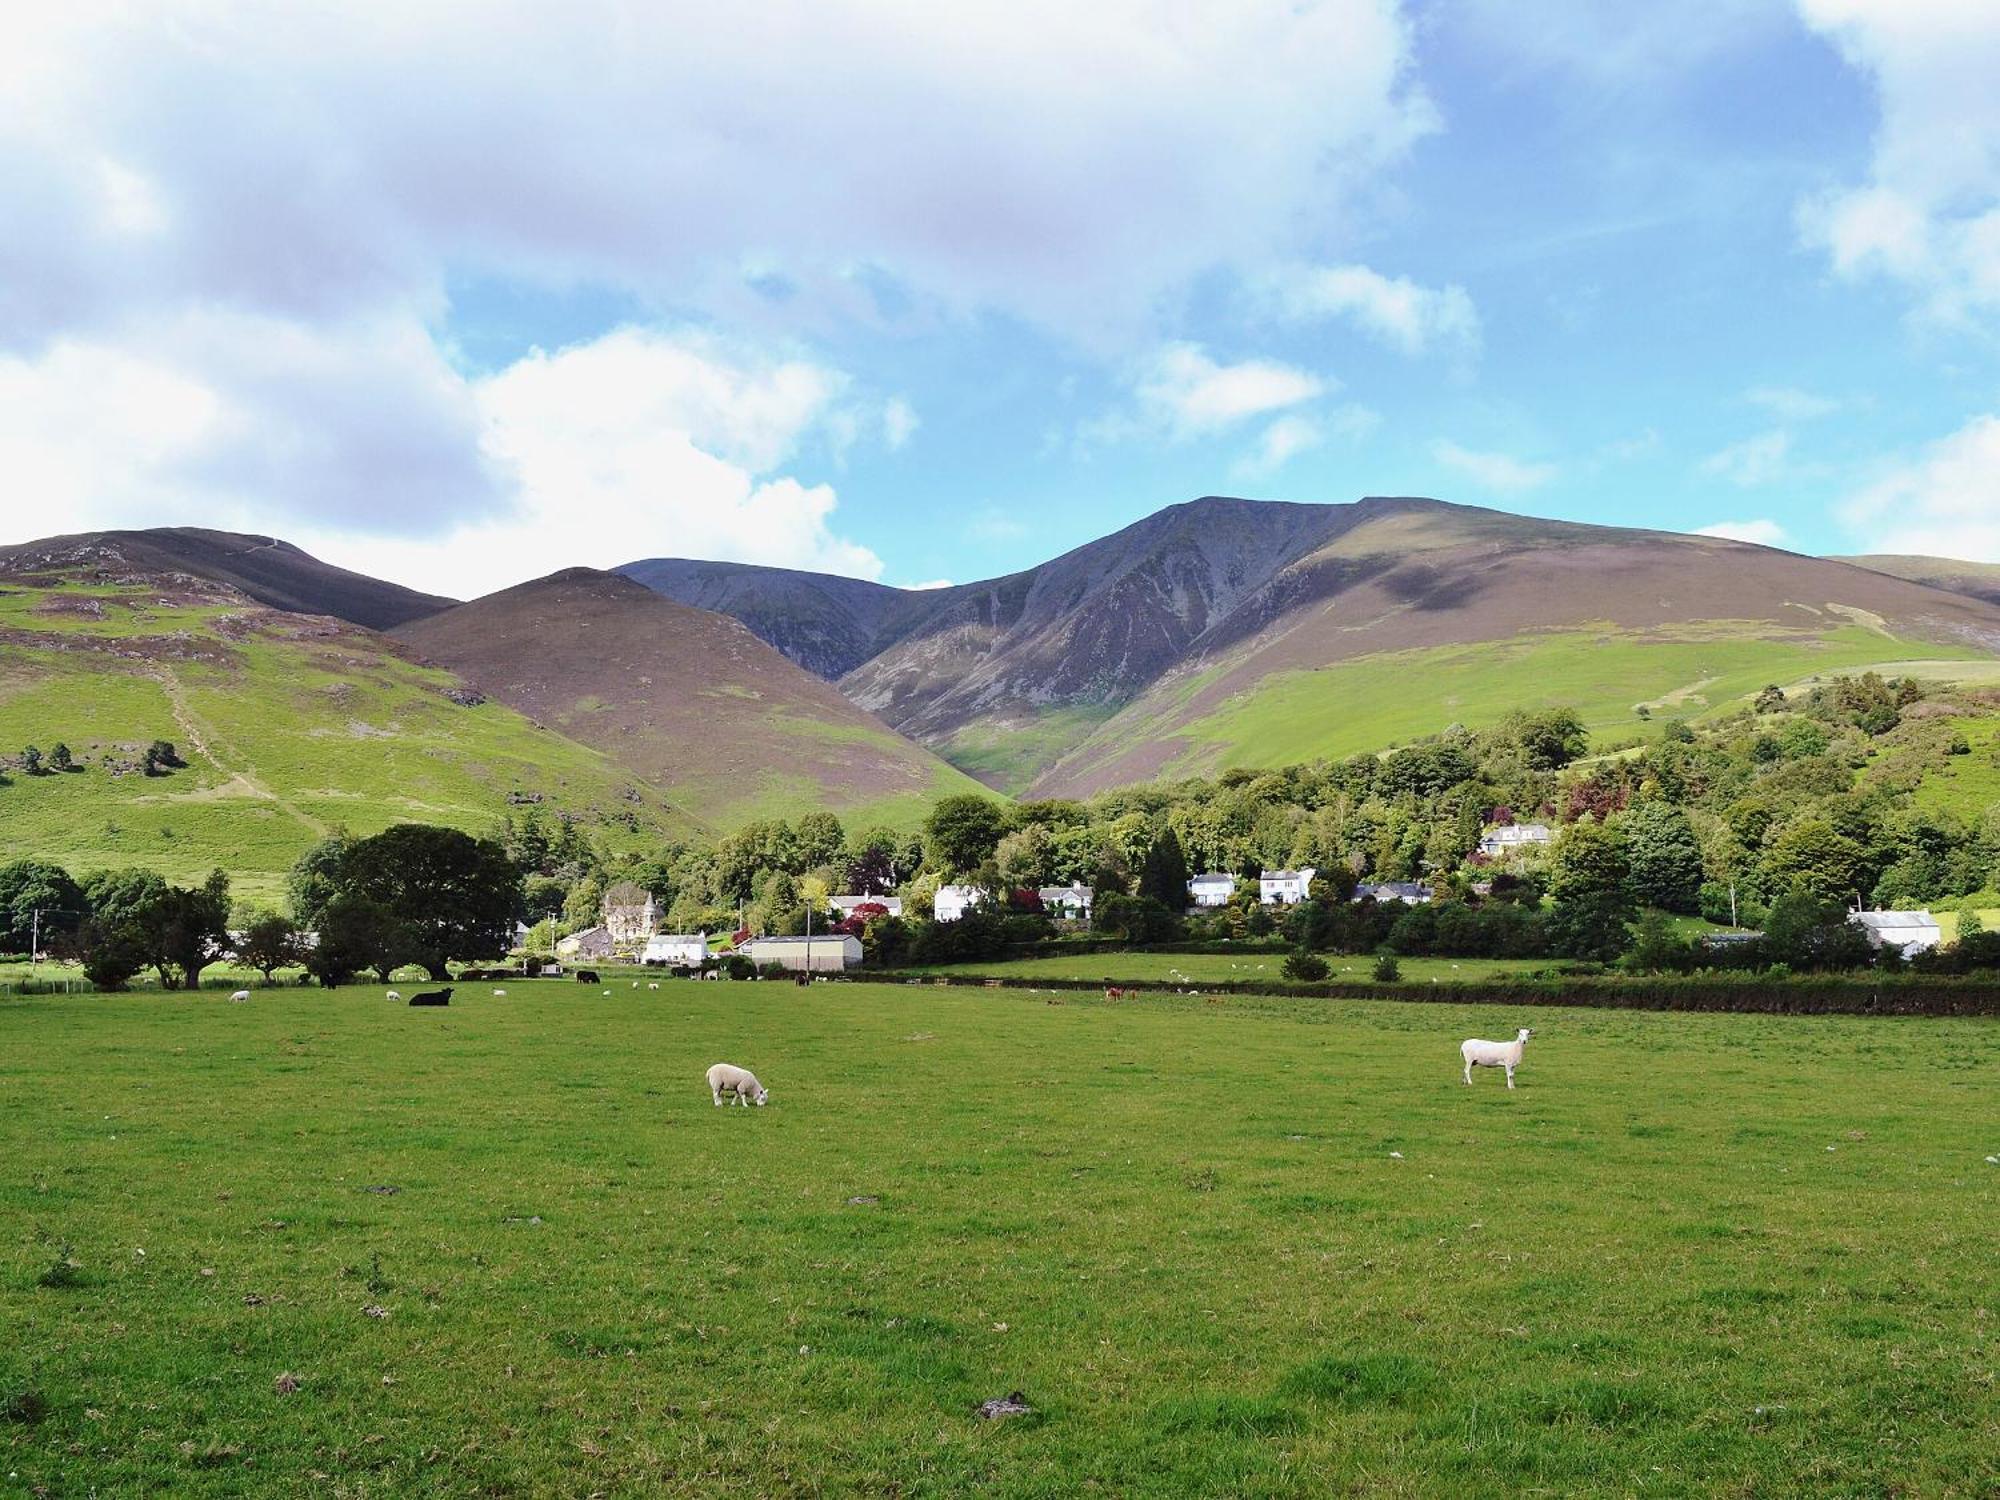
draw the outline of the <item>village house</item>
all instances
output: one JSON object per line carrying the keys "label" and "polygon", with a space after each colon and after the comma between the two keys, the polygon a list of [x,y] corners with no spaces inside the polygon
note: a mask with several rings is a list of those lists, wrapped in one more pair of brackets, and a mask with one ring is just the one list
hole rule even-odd
{"label": "village house", "polygon": [[652,934],[659,923],[661,915],[656,900],[650,892],[635,883],[627,881],[614,884],[605,892],[601,906],[603,924],[611,935],[613,946],[620,949],[637,948]]}
{"label": "village house", "polygon": [[1190,905],[1197,908],[1218,908],[1227,905],[1234,893],[1236,881],[1233,875],[1222,872],[1210,872],[1197,875],[1189,880],[1187,886]]}
{"label": "village house", "polygon": [[862,963],[863,951],[860,940],[850,935],[831,935],[766,937],[753,939],[737,950],[757,965],[777,964],[791,971],[839,972]]}
{"label": "village house", "polygon": [[1260,902],[1264,905],[1296,905],[1308,900],[1311,884],[1316,874],[1315,868],[1307,867],[1296,871],[1286,870],[1266,872],[1260,876]]}
{"label": "village house", "polygon": [[967,912],[985,901],[986,893],[977,886],[952,884],[939,886],[934,898],[933,913],[935,921],[946,922],[958,920]]}
{"label": "village house", "polygon": [[559,956],[571,958],[608,959],[613,955],[615,945],[609,929],[601,923],[559,939],[556,944],[556,951]]}
{"label": "village house", "polygon": [[829,897],[829,903],[843,920],[851,916],[857,907],[864,905],[879,905],[885,908],[888,916],[900,918],[903,914],[903,899],[898,895],[857,895],[845,894]]}
{"label": "village house", "polygon": [[640,959],[643,965],[682,968],[701,968],[711,956],[706,933],[694,934],[653,934],[648,937]]}
{"label": "village house", "polygon": [[1861,928],[1870,945],[1879,950],[1894,949],[1905,957],[1939,946],[1942,936],[1939,924],[1928,910],[1910,911],[1862,911],[1851,914],[1850,921]]}
{"label": "village house", "polygon": [[1492,858],[1520,852],[1535,846],[1544,846],[1551,842],[1553,835],[1548,825],[1537,822],[1500,825],[1487,828],[1481,835],[1477,847],[1480,854]]}
{"label": "village house", "polygon": [[1045,912],[1052,916],[1066,920],[1089,920],[1094,902],[1094,893],[1091,887],[1074,884],[1065,886],[1038,887],[1036,894]]}
{"label": "village house", "polygon": [[1379,904],[1398,902],[1407,905],[1426,904],[1434,898],[1432,888],[1416,882],[1393,882],[1364,883],[1356,887],[1355,900],[1369,899]]}

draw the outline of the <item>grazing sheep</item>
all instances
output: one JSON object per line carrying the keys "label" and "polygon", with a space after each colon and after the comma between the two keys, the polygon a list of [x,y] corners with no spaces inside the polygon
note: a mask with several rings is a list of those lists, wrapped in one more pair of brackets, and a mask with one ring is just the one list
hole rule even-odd
{"label": "grazing sheep", "polygon": [[508,992],[503,988],[496,988],[492,991],[492,995],[497,998],[505,998]]}
{"label": "grazing sheep", "polygon": [[657,982],[651,982],[647,984],[648,991],[658,991],[660,987]]}
{"label": "grazing sheep", "polygon": [[250,998],[250,993],[247,989],[235,991],[228,997],[232,1003],[240,1003],[247,1002]]}
{"label": "grazing sheep", "polygon": [[400,1002],[403,998],[399,992],[395,989],[391,989],[386,992],[386,998],[393,1002]]}
{"label": "grazing sheep", "polygon": [[1525,1044],[1533,1033],[1530,1028],[1522,1027],[1513,1041],[1505,1043],[1478,1039],[1468,1039],[1461,1044],[1461,1052],[1464,1063],[1464,1083],[1471,1085],[1473,1066],[1500,1067],[1505,1069],[1508,1089],[1514,1088],[1514,1071],[1521,1061]]}
{"label": "grazing sheep", "polygon": [[452,991],[451,986],[440,990],[429,992],[421,992],[411,996],[407,1004],[412,1007],[429,1006],[449,1006]]}
{"label": "grazing sheep", "polygon": [[767,1103],[768,1092],[750,1071],[724,1063],[718,1063],[708,1069],[706,1075],[714,1104],[720,1107],[725,1093],[733,1094],[738,1104],[746,1107],[752,1102],[761,1107]]}

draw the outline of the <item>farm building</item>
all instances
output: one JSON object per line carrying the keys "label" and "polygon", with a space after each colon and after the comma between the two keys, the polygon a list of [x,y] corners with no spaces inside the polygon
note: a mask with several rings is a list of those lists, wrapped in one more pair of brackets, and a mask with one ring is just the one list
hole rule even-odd
{"label": "farm building", "polygon": [[1544,846],[1551,842],[1553,832],[1546,824],[1534,823],[1498,825],[1484,830],[1478,844],[1478,852],[1490,858],[1518,852],[1534,846]]}
{"label": "farm building", "polygon": [[1065,886],[1040,887],[1036,892],[1044,911],[1055,917],[1073,920],[1088,920],[1094,903],[1094,893],[1091,887],[1074,884]]}
{"label": "farm building", "polygon": [[830,897],[828,902],[844,919],[852,915],[856,908],[863,905],[879,905],[885,908],[887,915],[900,918],[903,914],[903,899],[898,895],[860,895],[844,894]]}
{"label": "farm building", "polygon": [[659,922],[661,913],[652,894],[635,883],[627,881],[612,885],[605,893],[601,905],[603,925],[609,932],[615,948],[636,948],[653,933]]}
{"label": "farm building", "polygon": [[597,925],[559,939],[555,949],[561,957],[600,959],[611,958],[615,945],[608,927]]}
{"label": "farm building", "polygon": [[1362,884],[1356,887],[1355,900],[1369,899],[1379,904],[1398,902],[1407,905],[1425,904],[1433,900],[1432,888],[1416,882],[1380,882]]}
{"label": "farm building", "polygon": [[640,960],[644,965],[686,968],[702,967],[710,955],[706,933],[696,934],[655,934],[648,937]]}
{"label": "farm building", "polygon": [[940,885],[934,899],[934,919],[939,922],[956,921],[967,912],[985,901],[986,893],[976,886],[964,885]]}
{"label": "farm building", "polygon": [[1905,956],[1937,947],[1941,939],[1940,925],[1928,910],[1912,911],[1866,911],[1853,913],[1849,920],[1861,927],[1870,945],[1878,949],[1894,948]]}
{"label": "farm building", "polygon": [[766,937],[752,940],[737,950],[759,966],[775,963],[793,971],[840,972],[862,962],[863,950],[859,939],[846,935],[816,936],[810,938],[801,936]]}
{"label": "farm building", "polygon": [[1209,872],[1194,876],[1188,882],[1189,901],[1192,906],[1200,908],[1214,908],[1227,905],[1235,891],[1235,876],[1222,872]]}
{"label": "farm building", "polygon": [[1296,905],[1308,899],[1311,884],[1316,874],[1315,868],[1307,867],[1299,870],[1283,870],[1266,872],[1260,876],[1260,902],[1264,905]]}

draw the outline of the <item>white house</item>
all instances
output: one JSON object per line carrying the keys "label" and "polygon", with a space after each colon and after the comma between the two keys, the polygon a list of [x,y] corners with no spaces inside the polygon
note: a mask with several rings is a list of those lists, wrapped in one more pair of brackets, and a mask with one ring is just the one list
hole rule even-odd
{"label": "white house", "polygon": [[657,902],[650,892],[633,882],[625,881],[613,885],[603,896],[601,906],[603,925],[609,930],[614,946],[620,948],[636,948],[653,933],[661,915]]}
{"label": "white house", "polygon": [[984,903],[987,895],[981,888],[968,885],[940,885],[934,897],[934,921],[945,922],[957,920],[970,910]]}
{"label": "white house", "polygon": [[1296,871],[1284,870],[1265,872],[1260,877],[1260,902],[1264,905],[1296,905],[1308,899],[1311,883],[1316,874],[1315,868],[1307,867]]}
{"label": "white house", "polygon": [[1551,842],[1553,835],[1548,825],[1536,822],[1502,825],[1487,828],[1482,834],[1478,844],[1478,852],[1490,858],[1523,851],[1529,847],[1545,845]]}
{"label": "white house", "polygon": [[1227,905],[1234,893],[1235,887],[1235,876],[1222,872],[1210,872],[1197,875],[1190,879],[1187,886],[1190,905],[1199,908],[1215,908]]}
{"label": "white house", "polygon": [[655,934],[648,937],[640,959],[643,965],[683,968],[699,968],[708,960],[710,952],[706,933],[692,935],[684,934]]}
{"label": "white house", "polygon": [[1426,904],[1434,898],[1431,888],[1415,882],[1363,883],[1356,887],[1355,900],[1371,899],[1379,905],[1394,901],[1409,905]]}
{"label": "white house", "polygon": [[831,935],[766,937],[754,939],[737,950],[759,966],[775,963],[793,971],[838,972],[859,964],[864,956],[860,939],[848,935]]}
{"label": "white house", "polygon": [[569,935],[558,940],[555,951],[561,956],[599,959],[608,958],[612,955],[615,945],[609,929],[601,924]]}
{"label": "white house", "polygon": [[1038,888],[1036,893],[1045,912],[1058,918],[1089,920],[1094,902],[1093,888],[1078,884]]}
{"label": "white house", "polygon": [[1866,911],[1853,913],[1849,920],[1861,927],[1870,945],[1877,949],[1895,948],[1904,956],[1937,947],[1941,939],[1940,926],[1928,910],[1912,911]]}
{"label": "white house", "polygon": [[903,913],[903,899],[898,895],[835,895],[829,898],[830,905],[845,919],[853,914],[856,907],[863,905],[882,905],[890,917],[901,917]]}

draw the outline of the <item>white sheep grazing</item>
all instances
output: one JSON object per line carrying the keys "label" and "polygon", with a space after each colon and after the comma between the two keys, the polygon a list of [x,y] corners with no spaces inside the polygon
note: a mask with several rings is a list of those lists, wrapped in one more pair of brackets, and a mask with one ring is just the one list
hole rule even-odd
{"label": "white sheep grazing", "polygon": [[241,1003],[246,1002],[251,998],[249,990],[239,990],[230,994],[229,998],[232,1003]]}
{"label": "white sheep grazing", "polygon": [[507,992],[504,988],[495,988],[492,992],[494,997],[503,998],[506,996]]}
{"label": "white sheep grazing", "polygon": [[660,987],[657,982],[651,982],[647,985],[648,991],[658,991]]}
{"label": "white sheep grazing", "polygon": [[738,1104],[746,1107],[752,1102],[761,1107],[768,1102],[768,1092],[750,1071],[724,1063],[718,1063],[708,1069],[706,1075],[714,1104],[720,1107],[725,1093],[733,1094]]}
{"label": "white sheep grazing", "polygon": [[396,1002],[401,1002],[403,998],[398,991],[391,989],[386,992],[386,997],[389,1001]]}
{"label": "white sheep grazing", "polygon": [[1471,1085],[1473,1066],[1501,1067],[1505,1069],[1508,1089],[1514,1088],[1514,1071],[1521,1062],[1525,1043],[1532,1035],[1531,1028],[1522,1027],[1513,1041],[1505,1043],[1478,1039],[1468,1039],[1461,1044],[1461,1052],[1464,1062],[1464,1083]]}

